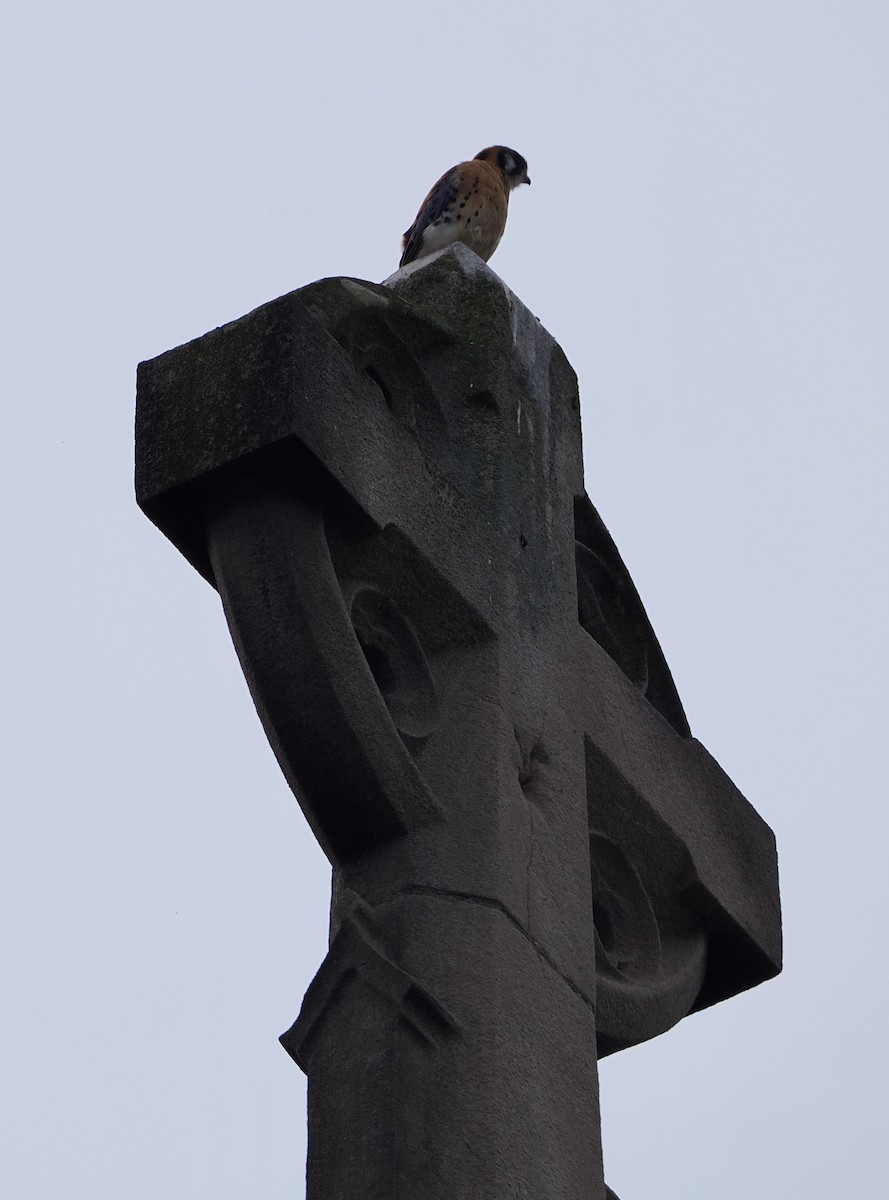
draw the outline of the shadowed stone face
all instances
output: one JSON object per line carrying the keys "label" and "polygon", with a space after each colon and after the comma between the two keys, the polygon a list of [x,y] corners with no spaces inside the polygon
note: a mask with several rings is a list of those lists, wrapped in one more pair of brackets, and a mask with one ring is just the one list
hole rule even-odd
{"label": "shadowed stone face", "polygon": [[780,969],[780,936],[774,843],[770,832],[691,733],[666,662],[621,558],[583,488],[577,380],[557,344],[493,273],[461,245],[405,269],[381,286],[348,279],[323,279],[140,367],[137,419],[137,494],[143,508],[219,592],[248,684],[277,758],[334,870],[330,950],[283,1045],[309,1074],[309,1196],[497,1200],[512,1197],[603,1198],[595,1059],[658,1034],[690,1012],[760,982]]}

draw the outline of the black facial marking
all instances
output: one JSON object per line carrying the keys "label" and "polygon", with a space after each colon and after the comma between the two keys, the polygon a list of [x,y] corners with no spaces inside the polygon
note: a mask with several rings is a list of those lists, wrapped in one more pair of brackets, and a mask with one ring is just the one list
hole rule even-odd
{"label": "black facial marking", "polygon": [[509,181],[523,181],[527,173],[527,163],[522,155],[508,147],[501,146],[491,149],[496,151],[494,157],[498,168]]}

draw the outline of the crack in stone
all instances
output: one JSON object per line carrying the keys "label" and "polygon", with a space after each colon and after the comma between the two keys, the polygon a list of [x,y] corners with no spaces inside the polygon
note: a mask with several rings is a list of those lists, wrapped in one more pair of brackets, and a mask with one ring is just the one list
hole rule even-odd
{"label": "crack in stone", "polygon": [[543,961],[594,1014],[595,1005],[582,988],[561,970],[551,956],[538,942],[534,940],[518,919],[502,901],[481,895],[447,890],[425,885],[411,885],[401,890],[393,899],[406,895],[427,895],[455,902],[474,904],[497,910],[507,918],[533,948]]}
{"label": "crack in stone", "polygon": [[529,923],[531,918],[531,878],[534,855],[534,826],[535,816],[533,804],[529,802],[527,806],[528,818],[528,853],[526,865],[526,916]]}

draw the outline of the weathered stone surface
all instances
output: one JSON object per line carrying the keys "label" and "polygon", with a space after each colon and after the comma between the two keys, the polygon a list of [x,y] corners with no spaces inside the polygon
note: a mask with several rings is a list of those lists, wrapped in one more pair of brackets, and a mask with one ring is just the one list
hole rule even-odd
{"label": "weathered stone surface", "polygon": [[274,751],[335,871],[330,952],[283,1044],[310,1075],[309,1196],[499,1200],[504,1197],[603,1198],[595,1058],[661,1033],[688,1013],[760,982],[781,969],[775,848],[771,833],[690,731],[666,662],[621,558],[583,488],[577,380],[555,341],[479,259],[458,245],[377,285],[341,278],[315,283],[140,367],[137,418],[137,494],[143,508],[220,593],[243,669]]}

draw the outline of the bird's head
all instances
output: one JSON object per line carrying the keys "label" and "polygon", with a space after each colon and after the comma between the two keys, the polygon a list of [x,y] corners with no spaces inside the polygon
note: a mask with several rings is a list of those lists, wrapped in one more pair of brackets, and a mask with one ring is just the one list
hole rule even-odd
{"label": "bird's head", "polygon": [[475,158],[489,163],[500,171],[507,183],[508,187],[512,189],[524,183],[530,185],[527,162],[519,153],[507,147],[498,145],[486,148],[477,154]]}

